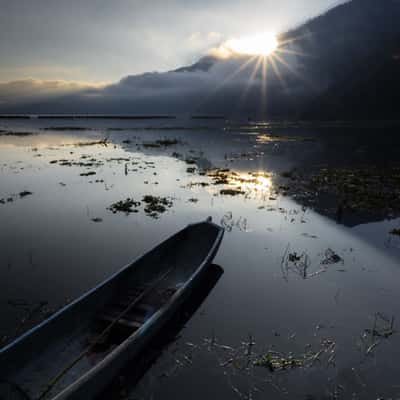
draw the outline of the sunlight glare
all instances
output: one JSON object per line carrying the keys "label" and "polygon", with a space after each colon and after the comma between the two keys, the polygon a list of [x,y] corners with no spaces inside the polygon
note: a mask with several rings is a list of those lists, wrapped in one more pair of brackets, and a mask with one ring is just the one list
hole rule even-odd
{"label": "sunlight glare", "polygon": [[239,54],[254,55],[263,56],[267,56],[271,54],[277,49],[278,45],[278,41],[276,35],[273,33],[261,33],[252,36],[248,36],[230,40],[226,43],[226,47],[227,47],[232,51]]}

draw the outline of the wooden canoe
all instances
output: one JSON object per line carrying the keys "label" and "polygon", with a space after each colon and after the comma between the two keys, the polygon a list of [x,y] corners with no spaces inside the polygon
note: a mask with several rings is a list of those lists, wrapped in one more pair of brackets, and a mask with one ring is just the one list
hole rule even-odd
{"label": "wooden canoe", "polygon": [[[143,351],[151,339],[157,335],[173,316],[192,291],[196,283],[202,278],[217,252],[223,237],[224,229],[209,221],[188,226],[165,241],[68,305],[43,322],[0,350],[0,387],[20,394],[21,399],[41,400],[92,399],[102,391],[119,372],[127,362]],[[0,400],[7,394],[0,389]]]}

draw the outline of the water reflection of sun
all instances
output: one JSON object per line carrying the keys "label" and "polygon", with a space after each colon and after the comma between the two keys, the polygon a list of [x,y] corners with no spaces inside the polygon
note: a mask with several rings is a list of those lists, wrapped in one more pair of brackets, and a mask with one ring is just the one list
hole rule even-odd
{"label": "water reflection of sun", "polygon": [[231,176],[231,183],[234,185],[240,185],[243,191],[250,194],[258,192],[259,193],[270,193],[272,186],[272,180],[270,175],[264,172],[258,172],[254,173],[243,173],[236,175]]}
{"label": "water reflection of sun", "polygon": [[228,169],[213,169],[215,170],[210,170],[205,174],[211,179],[211,183],[203,182],[192,182],[190,187],[197,186],[207,187],[207,191],[211,194],[216,195],[243,196],[248,199],[268,200],[275,196],[276,192],[273,182],[273,175],[267,172],[262,171],[243,173],[245,172],[235,171]]}

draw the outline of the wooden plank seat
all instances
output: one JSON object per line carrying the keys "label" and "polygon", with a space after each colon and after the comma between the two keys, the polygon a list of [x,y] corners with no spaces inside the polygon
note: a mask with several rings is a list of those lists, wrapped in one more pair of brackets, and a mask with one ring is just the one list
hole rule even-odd
{"label": "wooden plank seat", "polygon": [[123,295],[116,298],[113,303],[114,305],[126,308],[127,307],[135,301],[144,291],[145,290],[139,290],[135,291],[131,290],[126,292]]}
{"label": "wooden plank seat", "polygon": [[119,317],[126,307],[122,309],[119,304],[106,307],[99,316],[98,319],[103,321],[110,322],[117,320],[116,324],[121,325],[127,326],[131,328],[137,328],[141,326],[156,310],[154,306],[143,303],[135,305],[131,310],[128,310],[120,319]]}
{"label": "wooden plank seat", "polygon": [[[156,294],[154,304],[150,304],[141,302],[132,306],[132,310],[128,307],[135,302],[146,289],[137,287],[135,288],[131,288],[125,291],[123,295],[116,299],[109,305],[105,307],[99,315],[97,319],[104,322],[111,323],[115,321],[116,325],[137,329],[149,318],[152,316],[158,307],[158,303],[162,304],[165,300],[165,297],[170,297],[175,292],[175,288],[168,288],[156,290],[156,292],[152,295]],[[126,311],[119,319],[119,317],[126,309]],[[152,297],[151,292],[148,296]]]}
{"label": "wooden plank seat", "polygon": [[138,321],[136,321],[126,316],[123,317],[118,319],[119,313],[114,313],[109,311],[105,311],[99,316],[99,320],[106,321],[104,322],[112,323],[117,320],[116,324],[117,325],[124,326],[135,330],[141,327],[143,323]]}

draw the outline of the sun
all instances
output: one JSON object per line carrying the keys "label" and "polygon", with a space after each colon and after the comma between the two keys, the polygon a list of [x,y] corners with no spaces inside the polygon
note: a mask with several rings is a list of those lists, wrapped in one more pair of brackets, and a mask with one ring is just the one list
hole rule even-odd
{"label": "sun", "polygon": [[235,53],[247,55],[262,56],[268,56],[276,50],[278,46],[278,41],[276,35],[270,32],[268,33],[261,33],[250,36],[245,36],[229,40],[226,44],[226,47],[230,50]]}

